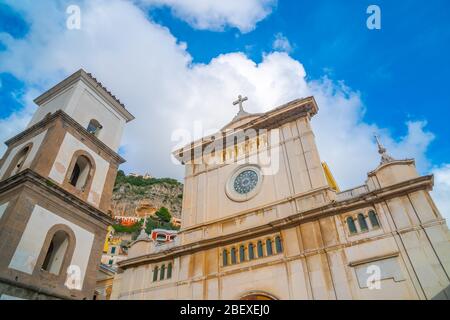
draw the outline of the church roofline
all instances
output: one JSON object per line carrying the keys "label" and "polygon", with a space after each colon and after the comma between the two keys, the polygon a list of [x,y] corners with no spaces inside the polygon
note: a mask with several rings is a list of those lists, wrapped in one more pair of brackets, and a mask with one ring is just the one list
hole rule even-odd
{"label": "church roofline", "polygon": [[227,127],[236,122],[242,120],[242,118],[233,121],[228,124],[218,133],[208,136],[202,138],[192,142],[182,148],[176,150],[172,153],[179,161],[183,162],[183,151],[190,154],[190,151],[201,147],[203,149],[209,144],[214,141],[213,137],[220,135],[223,137],[224,141],[231,136],[248,129],[267,129],[269,130],[303,116],[307,115],[311,117],[317,114],[318,110],[318,106],[313,96],[304,98],[296,99],[277,107],[264,113],[258,114],[249,114],[249,116],[257,116],[256,118],[239,126],[228,131]]}
{"label": "church roofline", "polygon": [[123,103],[105,87],[105,86],[89,73],[82,69],[80,69],[74,73],[51,88],[33,100],[35,103],[40,106],[51,98],[79,80],[83,80],[87,85],[101,96],[113,106],[115,110],[121,114],[126,120],[128,122],[136,118],[128,111]]}
{"label": "church roofline", "polygon": [[389,162],[382,163],[375,169],[371,171],[367,174],[368,176],[368,177],[376,175],[377,172],[383,168],[393,165],[399,165],[404,164],[408,165],[411,164],[415,165],[415,160],[413,159],[405,159],[401,160],[393,160]]}
{"label": "church roofline", "polygon": [[244,115],[239,115],[239,114],[234,117],[232,121],[225,125],[221,130],[222,131],[226,130],[226,129],[231,127],[234,124],[240,121],[250,118],[256,118],[260,116],[262,116],[266,113],[257,113],[253,114],[251,113],[247,113]]}

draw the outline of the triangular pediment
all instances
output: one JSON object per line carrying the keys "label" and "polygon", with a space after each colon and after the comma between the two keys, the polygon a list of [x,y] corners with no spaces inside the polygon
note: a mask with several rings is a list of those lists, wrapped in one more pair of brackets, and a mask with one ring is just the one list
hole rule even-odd
{"label": "triangular pediment", "polygon": [[221,131],[229,130],[230,129],[234,129],[244,125],[256,119],[262,115],[264,115],[260,113],[256,114],[252,114],[248,113],[244,112],[246,113],[236,115],[231,122],[230,122],[221,129]]}
{"label": "triangular pediment", "polygon": [[282,105],[269,111],[264,113],[251,114],[242,110],[234,117],[232,121],[225,126],[220,131],[220,135],[216,134],[205,137],[192,142],[182,148],[178,149],[173,152],[174,156],[180,161],[184,163],[187,159],[191,157],[191,150],[198,148],[202,149],[218,136],[223,135],[223,139],[226,139],[225,135],[234,134],[228,132],[233,130],[237,131],[236,132],[249,129],[253,129],[257,130],[264,129],[271,129],[281,127],[283,124],[305,116],[311,117],[317,113],[318,109],[317,105],[313,97],[308,97],[301,99],[297,99]]}

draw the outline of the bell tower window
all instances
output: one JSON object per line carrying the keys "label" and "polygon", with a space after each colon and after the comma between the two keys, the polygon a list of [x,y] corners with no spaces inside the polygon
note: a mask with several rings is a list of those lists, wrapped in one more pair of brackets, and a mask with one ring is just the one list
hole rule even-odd
{"label": "bell tower window", "polygon": [[9,175],[7,171],[5,177],[9,177],[18,174],[22,169],[28,154],[31,148],[30,144],[17,153],[12,163],[12,165],[9,169]]}
{"label": "bell tower window", "polygon": [[91,168],[92,167],[89,159],[85,156],[81,155],[77,159],[72,170],[69,181],[71,185],[72,185],[78,189],[81,190],[86,186],[89,176]]}
{"label": "bell tower window", "polygon": [[59,275],[64,258],[68,247],[69,241],[69,237],[66,232],[62,231],[57,231],[54,235],[51,241],[48,249],[41,269],[56,275]]}
{"label": "bell tower window", "polygon": [[102,126],[97,120],[93,119],[89,122],[87,129],[88,132],[96,136],[98,136],[98,134],[103,127]]}

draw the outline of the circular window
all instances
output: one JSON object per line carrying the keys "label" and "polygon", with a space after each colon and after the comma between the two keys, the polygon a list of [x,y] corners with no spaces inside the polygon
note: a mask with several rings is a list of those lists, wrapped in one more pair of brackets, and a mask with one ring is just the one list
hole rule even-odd
{"label": "circular window", "polygon": [[241,172],[234,180],[234,182],[233,186],[235,191],[240,194],[246,194],[253,190],[256,186],[258,182],[258,175],[254,170],[250,170],[246,170]]}
{"label": "circular window", "polygon": [[257,194],[259,190],[261,184],[262,176],[260,170],[257,166],[245,166],[236,170],[231,176],[226,186],[226,192],[229,198],[235,201],[244,201],[248,200]]}

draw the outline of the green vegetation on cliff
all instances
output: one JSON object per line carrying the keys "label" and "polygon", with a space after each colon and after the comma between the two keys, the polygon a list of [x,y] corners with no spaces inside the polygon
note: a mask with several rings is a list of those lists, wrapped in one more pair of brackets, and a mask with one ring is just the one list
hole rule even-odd
{"label": "green vegetation on cliff", "polygon": [[[123,171],[119,170],[117,176],[113,192],[111,209],[114,216],[143,216],[147,212],[151,212],[163,207],[167,208],[171,215],[177,218],[181,217],[181,209],[183,194],[183,184],[174,179],[168,178],[145,178],[141,176],[135,176],[125,175]],[[164,212],[161,212],[161,220],[168,222]]]}
{"label": "green vegetation on cliff", "polygon": [[127,183],[133,186],[149,186],[157,184],[161,184],[164,183],[169,185],[178,186],[182,185],[181,183],[174,179],[170,178],[151,178],[145,179],[144,177],[140,176],[137,177],[133,176],[126,176],[122,170],[118,170],[117,177],[115,182],[115,186],[121,185],[123,184],[127,184]]}

